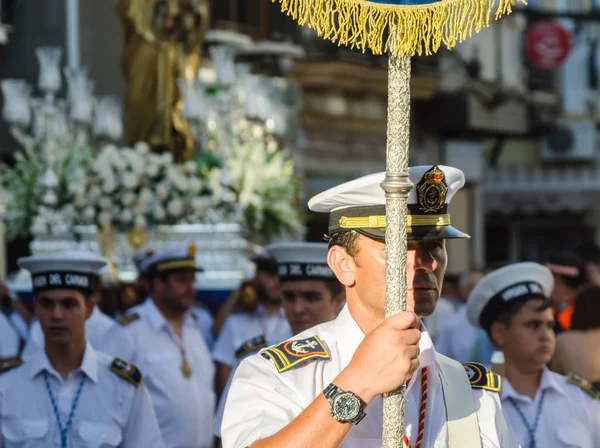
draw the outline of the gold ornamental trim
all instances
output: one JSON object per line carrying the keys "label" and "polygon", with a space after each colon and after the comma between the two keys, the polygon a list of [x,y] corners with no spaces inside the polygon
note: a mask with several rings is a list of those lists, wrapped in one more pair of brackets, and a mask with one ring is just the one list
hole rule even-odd
{"label": "gold ornamental trim", "polygon": [[190,268],[191,269],[195,269],[197,268],[195,260],[176,260],[178,261],[173,261],[162,263],[157,265],[156,271],[161,272],[170,270]]}
{"label": "gold ornamental trim", "polygon": [[[346,229],[373,228],[386,228],[386,216],[382,215],[378,216],[354,217],[341,217],[339,221],[339,227]],[[424,226],[429,226],[442,227],[451,225],[451,219],[450,214],[442,214],[438,215],[407,215],[407,227]]]}

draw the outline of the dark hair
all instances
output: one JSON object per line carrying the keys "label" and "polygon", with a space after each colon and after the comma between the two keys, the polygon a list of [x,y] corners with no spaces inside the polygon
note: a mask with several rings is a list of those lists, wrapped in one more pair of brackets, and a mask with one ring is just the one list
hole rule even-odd
{"label": "dark hair", "polygon": [[[551,302],[538,296],[533,296],[512,302],[508,302],[505,309],[504,309],[495,316],[491,323],[497,322],[507,327],[511,326],[515,316],[520,313],[524,306],[531,301],[540,301],[543,303],[535,310],[540,312],[551,308]],[[491,324],[490,327],[485,330],[495,346],[491,332]]]}
{"label": "dark hair", "polygon": [[332,300],[336,298],[340,295],[345,292],[345,288],[337,279],[335,280],[329,280],[325,281],[326,288],[327,288],[331,295]]}
{"label": "dark hair", "polygon": [[571,330],[579,330],[584,331],[589,329],[600,328],[600,286],[594,285],[589,285],[580,291],[575,298],[574,307],[571,322]]}
{"label": "dark hair", "polygon": [[254,256],[251,261],[255,262],[256,269],[256,273],[262,272],[269,274],[278,274],[278,266],[276,260],[270,257],[262,256]]}
{"label": "dark hair", "polygon": [[[574,289],[584,285],[588,280],[583,260],[573,252],[561,252],[555,251],[549,253],[546,259],[546,263],[555,265],[564,266],[577,269],[579,275],[573,276],[568,276],[558,273],[554,273],[568,286]],[[550,269],[552,271],[551,266]]]}
{"label": "dark hair", "polygon": [[329,244],[329,248],[337,245],[343,247],[348,254],[353,257],[357,253],[357,249],[355,243],[357,239],[360,234],[354,230],[346,230],[341,232],[337,232],[329,236],[324,237]]}
{"label": "dark hair", "polygon": [[585,264],[589,263],[600,264],[600,246],[592,242],[582,244],[575,248],[574,253],[582,259]]}

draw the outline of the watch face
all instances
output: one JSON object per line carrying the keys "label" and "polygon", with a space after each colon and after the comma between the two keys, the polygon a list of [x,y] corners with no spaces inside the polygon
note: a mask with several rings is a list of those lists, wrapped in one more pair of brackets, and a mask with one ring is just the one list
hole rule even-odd
{"label": "watch face", "polygon": [[334,399],[333,408],[334,414],[336,418],[340,421],[349,421],[357,417],[359,413],[361,408],[361,404],[357,397],[350,392],[346,392],[339,395]]}

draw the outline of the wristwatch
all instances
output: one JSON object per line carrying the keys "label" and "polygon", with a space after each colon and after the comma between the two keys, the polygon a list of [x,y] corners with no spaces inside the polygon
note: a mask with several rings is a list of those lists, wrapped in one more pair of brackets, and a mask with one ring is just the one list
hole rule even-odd
{"label": "wristwatch", "polygon": [[331,414],[338,422],[347,423],[351,423],[356,426],[366,415],[363,410],[363,405],[361,400],[352,391],[344,391],[332,383],[325,388],[323,392],[330,404],[331,408]]}

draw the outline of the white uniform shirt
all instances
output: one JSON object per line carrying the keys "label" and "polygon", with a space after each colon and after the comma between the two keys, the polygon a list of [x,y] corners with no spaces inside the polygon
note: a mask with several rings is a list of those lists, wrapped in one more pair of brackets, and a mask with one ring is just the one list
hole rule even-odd
{"label": "white uniform shirt", "polygon": [[[97,350],[113,355],[110,342],[115,330],[118,328],[118,324],[111,318],[95,307],[93,312],[86,322],[86,340]],[[45,344],[40,322],[36,320],[31,325],[29,338],[22,355],[25,360],[33,353],[43,348]]]}
{"label": "white uniform shirt", "polygon": [[212,332],[212,328],[214,323],[214,319],[210,312],[203,308],[195,306],[190,309],[190,311],[196,318],[197,324],[204,338],[208,348],[211,349],[215,342],[214,337]]}
{"label": "white uniform shirt", "polygon": [[430,336],[433,341],[437,346],[437,339],[439,336],[446,323],[456,313],[459,308],[454,302],[441,296],[437,304],[435,311],[429,316],[423,319],[423,321],[427,328]]}
{"label": "white uniform shirt", "polygon": [[[307,363],[279,374],[272,361],[266,359],[259,354],[246,358],[238,368],[228,395],[222,427],[223,443],[224,448],[240,448],[278,432],[309,406],[348,364],[365,335],[353,319],[346,305],[336,320],[317,326],[298,335],[293,339],[302,339],[317,335],[329,349],[331,361],[318,360]],[[421,367],[429,367],[428,396],[423,447],[434,448],[445,448],[448,442],[446,416],[440,376],[442,375],[430,337],[423,326],[419,359]],[[502,413],[499,394],[474,388],[472,394],[476,406],[483,448],[513,448],[518,446]],[[350,431],[340,446],[346,448],[380,448],[382,444],[383,399],[379,396],[366,408],[366,417]],[[421,392],[421,372],[411,378],[407,390],[405,413],[406,432],[413,447],[416,439]]]}
{"label": "white uniform shirt", "polygon": [[27,341],[29,336],[29,324],[24,320],[22,316],[15,312],[9,314],[9,319],[17,333],[22,340]]}
{"label": "white uniform shirt", "polygon": [[477,339],[480,330],[468,322],[466,306],[462,306],[454,315],[449,318],[438,336],[436,343],[436,348],[438,352],[446,356],[461,362],[478,361],[478,359],[474,359],[474,350]]}
{"label": "white uniform shirt", "polygon": [[[215,395],[213,389],[215,369],[209,352],[195,320],[189,313],[185,317],[182,332],[182,343],[185,349],[187,359],[192,369],[192,378],[184,378],[181,368],[183,359],[179,347],[170,336],[167,330],[169,324],[151,299],[135,309],[141,318],[121,328],[114,342],[116,351],[123,340],[124,352],[117,355],[136,364],[144,374],[145,382],[150,394],[164,441],[169,448],[197,448],[212,447],[212,426],[215,407]],[[128,353],[127,343],[131,346],[132,352]]]}
{"label": "white uniform shirt", "polygon": [[[225,387],[220,399],[214,421],[213,430],[213,434],[217,437],[221,438],[221,428],[227,396],[229,392],[233,378],[237,369],[245,357],[242,358],[236,361],[236,362],[232,369],[231,373]],[[288,339],[292,337],[291,329],[290,327],[290,332],[282,338],[278,340],[267,340],[266,343],[269,346],[277,344]]]}
{"label": "white uniform shirt", "polygon": [[68,448],[106,448],[111,447],[134,448],[165,448],[148,393],[143,382],[138,387],[109,370],[113,358],[96,351],[88,344],[85,350],[81,367],[72,372],[65,381],[53,368],[42,350],[38,351],[22,365],[0,375],[0,448],[49,448],[61,446],[60,431],[44,379],[45,371],[56,401],[62,424],[66,424],[75,396],[83,375],[85,380],[68,435]]}
{"label": "white uniform shirt", "polygon": [[234,366],[236,362],[235,355],[235,351],[243,345],[246,341],[259,336],[264,336],[266,340],[283,341],[291,335],[291,328],[282,307],[277,314],[271,316],[267,314],[263,306],[259,304],[255,313],[247,313],[233,314],[228,317],[217,339],[213,348],[213,356],[214,360],[228,366]]}
{"label": "white uniform shirt", "polygon": [[535,433],[536,446],[540,448],[544,447],[561,448],[573,447],[580,448],[600,448],[600,401],[593,398],[579,387],[569,383],[566,377],[544,369],[538,390],[534,398],[518,394],[508,380],[504,378],[501,396],[504,411],[512,429],[521,445],[525,448],[530,446],[531,440],[528,430],[518,412],[509,398],[511,397],[524,415],[529,426],[533,427],[538,407],[543,391],[545,391],[539,421]]}
{"label": "white uniform shirt", "polygon": [[18,356],[20,340],[19,335],[13,327],[9,319],[2,313],[0,313],[0,358],[6,358]]}

